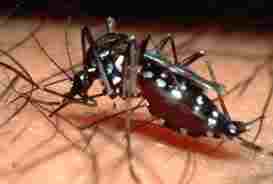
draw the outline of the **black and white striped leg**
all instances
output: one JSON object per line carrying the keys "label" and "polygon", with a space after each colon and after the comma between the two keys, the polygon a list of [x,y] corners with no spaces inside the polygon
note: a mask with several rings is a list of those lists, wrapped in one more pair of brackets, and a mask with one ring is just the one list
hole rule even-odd
{"label": "black and white striped leg", "polygon": [[162,51],[165,47],[168,42],[170,42],[172,50],[172,52],[174,60],[174,64],[178,64],[178,60],[177,53],[176,49],[175,42],[173,35],[169,34],[168,33],[167,37],[162,39],[162,40],[154,47],[160,51]]}

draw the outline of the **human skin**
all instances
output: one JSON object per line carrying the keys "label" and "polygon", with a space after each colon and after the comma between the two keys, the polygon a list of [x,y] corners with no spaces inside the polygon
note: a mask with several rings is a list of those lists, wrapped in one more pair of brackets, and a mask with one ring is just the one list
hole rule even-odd
{"label": "human skin", "polygon": [[[272,157],[260,153],[254,157],[252,151],[241,146],[239,140],[227,141],[221,146],[217,147],[219,141],[211,138],[192,138],[174,133],[168,130],[151,124],[149,112],[141,110],[133,114],[132,125],[146,123],[144,127],[134,128],[131,134],[132,167],[131,172],[128,166],[130,162],[126,158],[126,143],[124,127],[126,116],[115,117],[99,125],[89,147],[89,154],[81,152],[79,146],[85,147],[77,129],[58,119],[58,126],[78,147],[71,145],[70,140],[65,139],[37,110],[29,104],[26,109],[13,119],[11,123],[1,128],[0,177],[0,183],[56,184],[115,183],[188,183],[272,183]],[[227,33],[222,30],[220,25],[200,25],[188,30],[178,25],[169,25],[160,23],[118,25],[117,30],[135,33],[138,39],[142,39],[144,34],[149,32],[155,35],[154,40],[158,41],[170,32],[174,33],[180,59],[193,52],[202,49],[207,50],[207,56],[199,61],[207,59],[212,63],[218,81],[223,84],[229,89],[237,83],[250,75],[257,65],[261,63],[271,51],[270,42],[271,35],[260,37],[250,32],[239,32]],[[236,92],[224,99],[233,120],[250,121],[260,115],[268,93],[271,82],[266,70],[262,70],[243,96],[238,97]],[[39,49],[32,38],[15,50],[9,53],[20,61],[36,82],[59,71]],[[49,54],[60,66],[68,68],[69,64],[65,50],[64,30],[65,20],[57,21],[48,19],[45,25],[36,35],[41,44]],[[72,120],[76,125],[91,124],[94,120],[113,112],[113,102],[109,97],[98,98],[98,106],[93,108],[76,105],[72,105],[62,110],[60,114]],[[8,26],[1,28],[1,49],[6,49],[25,36],[32,26],[37,23],[37,19],[19,20],[11,20]],[[73,20],[73,24],[69,26],[69,42],[73,63],[81,62],[80,28],[77,20]],[[267,117],[261,134],[256,142],[267,151],[272,151],[272,104],[267,111]],[[204,62],[193,63],[193,70],[205,77],[209,78],[206,66]],[[198,34],[198,39],[194,40],[182,48],[184,42],[191,39],[191,35],[200,30],[205,30],[202,35]],[[116,99],[117,111],[126,108],[124,100]],[[256,124],[245,138],[252,140],[257,130]],[[90,92],[91,93],[101,90],[100,84],[96,83]],[[63,84],[57,89],[67,93],[68,87]],[[44,100],[53,96],[44,93]],[[6,107],[1,104],[1,108],[7,113]],[[57,121],[52,117],[53,122]],[[2,59],[7,63],[7,59]]]}

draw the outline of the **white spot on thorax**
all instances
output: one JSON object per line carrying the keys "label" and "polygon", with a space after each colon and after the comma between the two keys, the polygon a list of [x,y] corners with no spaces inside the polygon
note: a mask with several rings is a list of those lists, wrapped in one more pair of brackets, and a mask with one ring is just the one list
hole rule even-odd
{"label": "white spot on thorax", "polygon": [[143,77],[146,78],[152,78],[154,75],[151,71],[147,71],[143,73]]}
{"label": "white spot on thorax", "polygon": [[112,73],[114,68],[112,64],[109,63],[107,66],[106,70],[107,74],[111,74]]}
{"label": "white spot on thorax", "polygon": [[122,72],[122,65],[124,61],[124,56],[122,55],[120,55],[115,62],[115,66],[119,72]]}
{"label": "white spot on thorax", "polygon": [[116,76],[112,79],[112,81],[114,85],[118,84],[121,80],[121,78]]}
{"label": "white spot on thorax", "polygon": [[110,51],[109,53],[109,50],[107,50],[103,52],[100,54],[101,59],[102,58],[103,58],[109,55]]}

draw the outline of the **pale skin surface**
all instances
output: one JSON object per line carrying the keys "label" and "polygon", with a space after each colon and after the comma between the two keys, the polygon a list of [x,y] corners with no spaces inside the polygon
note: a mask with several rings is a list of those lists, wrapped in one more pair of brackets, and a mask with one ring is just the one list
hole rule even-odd
{"label": "pale skin surface", "polygon": [[[125,122],[124,118],[114,118],[101,125],[101,129],[94,136],[89,151],[89,157],[71,145],[69,141],[63,138],[61,134],[55,134],[56,130],[30,105],[7,126],[1,128],[0,167],[0,183],[56,184],[117,183],[136,183],[129,171],[125,146],[124,132],[121,128]],[[272,157],[259,155],[254,159],[251,151],[241,146],[238,141],[228,142],[212,153],[206,153],[215,148],[218,142],[211,139],[193,139],[177,135],[165,129],[148,125],[138,129],[132,134],[132,151],[134,156],[133,169],[140,183],[194,183],[272,183]],[[235,84],[249,75],[260,62],[271,52],[270,43],[273,35],[262,36],[243,33],[223,34],[217,26],[210,26],[209,31],[187,46],[182,53],[197,51],[203,48],[209,52],[205,59],[209,59],[212,63],[218,80],[229,89]],[[241,97],[237,97],[235,93],[225,99],[227,107],[234,119],[249,121],[260,115],[270,84],[270,80],[266,72],[261,72],[245,94]],[[59,71],[39,50],[33,39],[11,53],[14,57],[18,59],[31,74],[35,82]],[[61,66],[69,67],[64,44],[64,21],[57,22],[49,21],[36,36],[52,58],[56,60]],[[104,111],[111,113],[113,104],[110,98],[104,97],[98,99],[98,107],[93,108],[76,105],[72,105],[61,111],[63,115],[71,119],[78,124],[89,123],[96,119],[105,115]],[[120,26],[118,29],[123,31],[138,32],[137,38],[141,38],[141,31],[155,31],[155,40],[157,41],[165,36],[170,30],[175,32],[177,47],[181,46],[197,29],[192,31],[175,28],[168,30],[166,25],[157,26],[145,25],[137,26],[124,27]],[[1,29],[1,49],[6,49],[24,37],[31,28],[38,21],[28,20],[22,20],[12,23]],[[79,63],[81,59],[79,24],[70,25],[69,33],[70,47],[73,63]],[[272,152],[272,110],[273,104],[268,110],[265,125],[257,143]],[[79,139],[79,132],[59,119],[59,126],[74,143]],[[207,67],[201,62],[193,65],[195,71],[208,79]],[[144,120],[150,121],[149,112],[137,112],[133,117],[139,120],[132,123],[140,123]],[[97,82],[89,93],[94,93],[102,89]],[[124,109],[124,101],[117,99],[117,109]],[[256,132],[257,125],[246,137],[251,140]],[[63,89],[64,83],[58,91],[66,92],[68,88]],[[47,93],[45,97],[53,97]],[[1,103],[3,113],[5,109]],[[180,54],[179,58],[186,56]]]}

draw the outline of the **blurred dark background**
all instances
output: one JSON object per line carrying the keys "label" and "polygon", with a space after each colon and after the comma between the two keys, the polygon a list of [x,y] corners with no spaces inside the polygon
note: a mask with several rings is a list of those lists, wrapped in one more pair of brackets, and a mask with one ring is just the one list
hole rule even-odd
{"label": "blurred dark background", "polygon": [[[114,1],[70,0],[41,0],[37,1],[29,0],[10,0],[1,2],[0,7],[0,13],[4,15],[12,13],[13,16],[26,16],[45,15],[53,18],[64,17],[70,15],[75,18],[92,16],[102,14],[101,17],[111,16],[120,21],[126,22],[131,21],[162,21],[187,25],[197,24],[207,22],[219,23],[239,28],[251,27],[255,29],[258,25],[260,29],[267,29],[273,27],[273,16],[264,16],[272,14],[273,10],[271,5],[261,0],[236,1],[232,3],[229,1],[212,0],[204,1],[179,1],[180,4],[171,2],[157,1],[158,4],[151,4],[154,2],[150,1],[151,5],[145,4],[139,1],[126,1],[129,2],[122,7],[120,2]],[[116,16],[112,14],[131,12],[137,12],[144,13],[144,9],[150,15],[134,16]],[[163,16],[153,15],[157,13],[163,14],[174,13],[180,14],[181,13],[185,15],[181,16],[174,15],[172,16]],[[110,13],[111,9],[114,13]]]}

